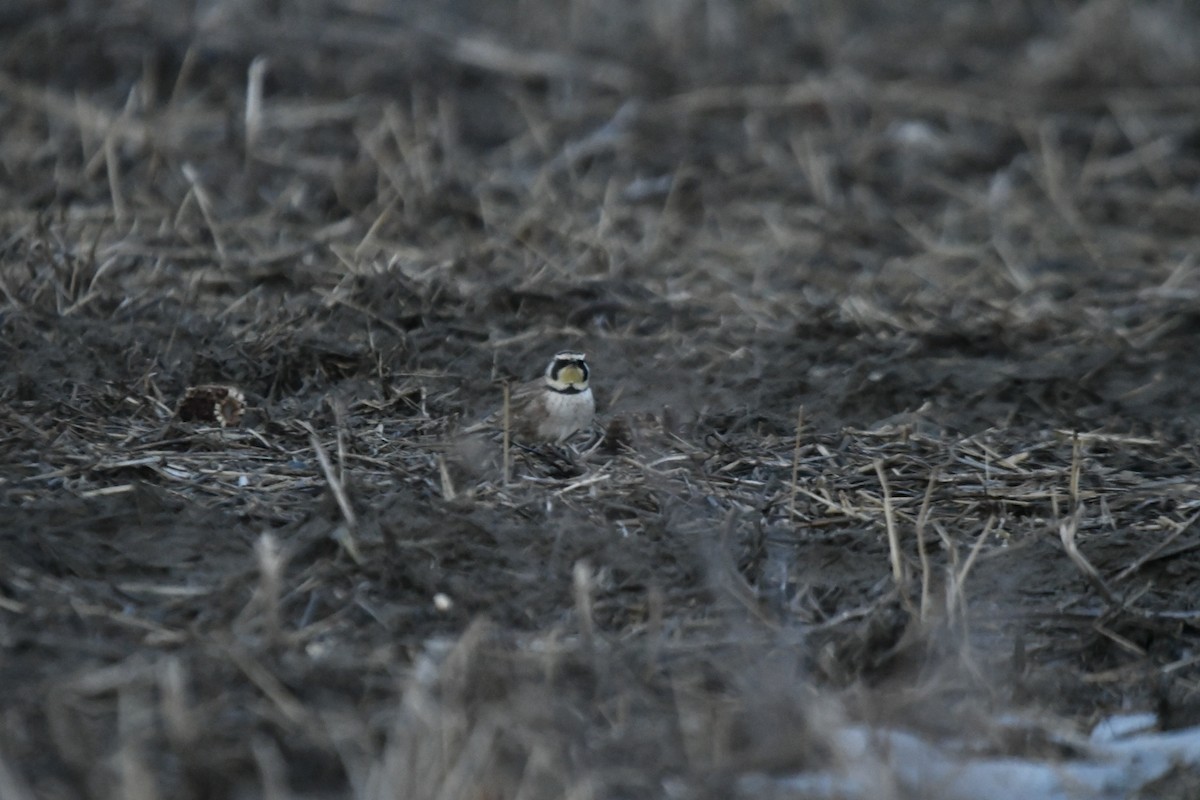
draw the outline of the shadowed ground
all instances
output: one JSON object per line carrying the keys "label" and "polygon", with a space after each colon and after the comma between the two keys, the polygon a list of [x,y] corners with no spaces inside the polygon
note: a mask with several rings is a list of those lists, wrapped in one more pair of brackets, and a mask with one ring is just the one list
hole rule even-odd
{"label": "shadowed ground", "polygon": [[[1181,2],[569,2],[25,2],[0,10],[0,798],[972,797],[974,788],[905,771],[903,735],[956,758],[1006,759],[1068,770],[1094,757],[1087,733],[1116,712],[1154,712],[1157,729],[1187,732],[1197,723],[1200,515],[1196,409],[1200,214],[1200,19]],[[456,432],[500,405],[504,381],[533,378],[564,347],[587,352],[600,414],[571,451],[514,451],[507,477],[500,445],[467,443]],[[174,412],[189,386],[236,385],[250,406],[236,426],[183,421]],[[1190,797],[1195,785],[1185,766],[1070,796]],[[876,748],[854,749],[861,731],[877,732]]]}

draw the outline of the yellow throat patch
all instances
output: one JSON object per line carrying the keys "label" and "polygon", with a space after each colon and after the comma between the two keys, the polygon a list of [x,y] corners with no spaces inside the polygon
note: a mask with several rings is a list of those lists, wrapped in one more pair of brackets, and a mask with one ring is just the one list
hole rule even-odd
{"label": "yellow throat patch", "polygon": [[584,380],[584,375],[582,369],[574,365],[568,365],[561,369],[557,377],[558,380],[569,385],[581,384]]}

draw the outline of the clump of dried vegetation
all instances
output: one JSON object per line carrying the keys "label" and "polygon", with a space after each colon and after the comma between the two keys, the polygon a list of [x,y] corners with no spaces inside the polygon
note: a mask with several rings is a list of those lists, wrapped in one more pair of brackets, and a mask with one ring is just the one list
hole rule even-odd
{"label": "clump of dried vegetation", "polygon": [[[115,2],[22,0],[0,11],[0,710],[0,798],[69,798],[993,797],[973,758],[1048,766],[1042,793],[1100,790],[1069,770],[1096,757],[1086,731],[1116,710],[1154,710],[1159,728],[1189,730],[1197,706],[1200,485],[1195,412],[1200,160],[1195,11],[1182,2],[587,2]],[[504,380],[532,377],[562,345],[588,352],[601,411],[597,430],[570,449],[485,453],[464,446],[455,431],[498,405]],[[191,386],[240,390],[250,406],[241,418],[175,413]],[[1105,777],[1107,787],[1188,796],[1188,755],[1179,769]]]}

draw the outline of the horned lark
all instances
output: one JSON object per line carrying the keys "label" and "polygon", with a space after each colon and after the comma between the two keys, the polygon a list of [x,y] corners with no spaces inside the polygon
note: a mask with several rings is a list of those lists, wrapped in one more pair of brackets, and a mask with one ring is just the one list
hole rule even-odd
{"label": "horned lark", "polygon": [[[550,442],[561,443],[578,431],[590,425],[594,417],[595,403],[589,383],[590,372],[583,352],[563,351],[556,354],[549,363],[542,378],[516,387],[510,393],[509,407],[510,431],[514,441],[529,444]],[[467,432],[489,429],[495,431],[502,431],[504,423],[503,410],[499,410],[480,425],[471,427]]]}

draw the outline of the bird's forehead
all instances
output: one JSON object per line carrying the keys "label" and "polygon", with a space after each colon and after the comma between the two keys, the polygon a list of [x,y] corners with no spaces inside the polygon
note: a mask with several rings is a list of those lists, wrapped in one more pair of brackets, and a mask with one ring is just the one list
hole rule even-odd
{"label": "bird's forehead", "polygon": [[554,362],[582,362],[586,360],[586,357],[584,353],[576,351],[563,351],[556,354],[554,357]]}

